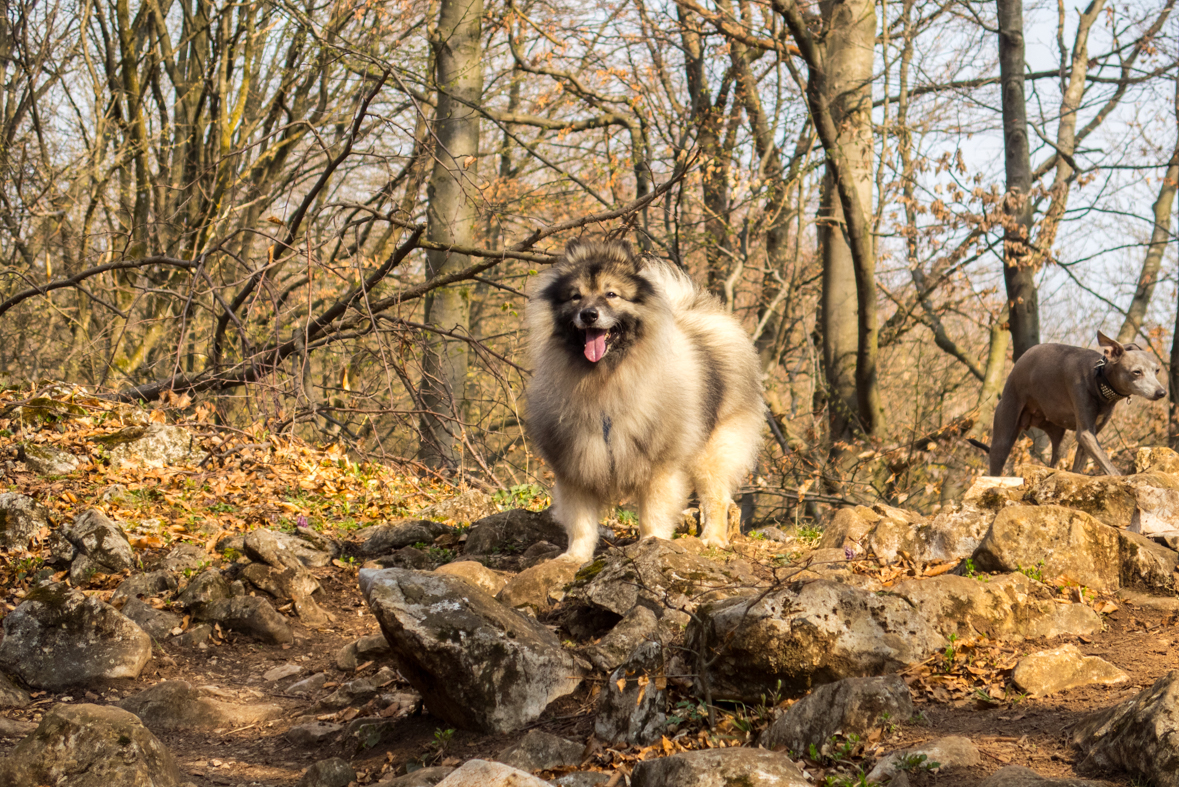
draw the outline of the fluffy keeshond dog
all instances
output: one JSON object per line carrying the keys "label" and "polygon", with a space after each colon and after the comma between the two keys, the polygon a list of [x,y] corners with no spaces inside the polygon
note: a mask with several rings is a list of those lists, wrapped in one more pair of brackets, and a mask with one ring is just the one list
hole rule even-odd
{"label": "fluffy keeshond dog", "polygon": [[671,538],[693,486],[700,501],[703,543],[720,548],[728,544],[728,513],[734,491],[754,465],[760,444],[764,413],[758,357],[748,334],[712,295],[699,291],[684,273],[668,262],[640,258],[622,241],[572,241],[566,246],[562,259],[533,282],[527,313],[533,376],[527,390],[526,426],[536,449],[554,473],[553,512],[570,536],[566,557],[583,562],[592,558],[598,539],[598,522],[605,509],[626,496],[638,501],[640,537]]}

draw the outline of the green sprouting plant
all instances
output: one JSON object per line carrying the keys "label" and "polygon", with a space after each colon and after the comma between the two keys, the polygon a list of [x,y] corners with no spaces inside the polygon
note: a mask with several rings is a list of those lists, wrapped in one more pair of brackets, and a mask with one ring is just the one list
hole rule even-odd
{"label": "green sprouting plant", "polygon": [[872,787],[872,783],[868,782],[867,776],[861,769],[857,769],[856,773],[848,776],[840,775],[830,775],[826,776],[823,783],[823,787]]}
{"label": "green sprouting plant", "polygon": [[703,703],[699,703],[688,700],[682,700],[676,704],[672,714],[667,715],[667,722],[669,726],[674,726],[683,724],[687,722],[697,723],[708,719],[708,712],[706,707]]}
{"label": "green sprouting plant", "polygon": [[1034,567],[1025,568],[1018,564],[1017,565],[1017,570],[1021,573],[1033,580],[1043,583],[1044,579],[1042,569],[1044,565],[1044,561],[1040,559]]}
{"label": "green sprouting plant", "polygon": [[965,576],[972,579],[979,579],[979,575],[975,568],[972,558],[967,558],[965,562]]}
{"label": "green sprouting plant", "polygon": [[635,513],[625,509],[620,508],[616,510],[616,517],[623,526],[628,528],[637,527],[637,517]]}
{"label": "green sprouting plant", "polygon": [[750,539],[755,540],[767,540],[767,536],[759,530],[751,530],[747,535]]}
{"label": "green sprouting plant", "polygon": [[927,754],[914,752],[905,755],[901,757],[897,764],[898,769],[906,772],[925,771],[933,771],[942,766],[939,762],[929,760]]}
{"label": "green sprouting plant", "polygon": [[816,542],[822,537],[823,531],[818,527],[812,524],[800,525],[796,528],[796,534],[799,540],[810,543]]}
{"label": "green sprouting plant", "polygon": [[227,547],[222,554],[223,559],[229,562],[235,562],[241,554],[234,547]]}
{"label": "green sprouting plant", "polygon": [[952,667],[956,656],[956,649],[955,644],[958,638],[955,633],[951,633],[947,638],[948,644],[943,654],[944,663],[944,667],[947,671]]}
{"label": "green sprouting plant", "polygon": [[833,758],[837,761],[843,761],[849,759],[852,755],[860,741],[860,736],[853,733],[847,735],[841,742],[838,735],[832,736],[832,742],[835,744]]}
{"label": "green sprouting plant", "polygon": [[456,556],[456,551],[447,548],[430,546],[425,550],[429,558],[433,561],[439,563],[447,563],[453,561]]}

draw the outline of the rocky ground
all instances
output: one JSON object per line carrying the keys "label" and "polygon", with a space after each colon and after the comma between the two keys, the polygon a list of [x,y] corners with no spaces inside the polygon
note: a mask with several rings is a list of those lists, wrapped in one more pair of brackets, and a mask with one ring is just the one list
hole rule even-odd
{"label": "rocky ground", "polygon": [[184,399],[150,413],[60,387],[0,394],[0,450],[7,484],[0,500],[4,619],[0,653],[0,785],[146,785],[467,786],[532,785],[669,787],[847,785],[1179,785],[1176,567],[1179,561],[1179,456],[1162,448],[1140,451],[1136,475],[1098,479],[1027,466],[1019,479],[981,479],[955,507],[932,518],[885,506],[839,510],[822,528],[762,528],[735,538],[731,551],[706,550],[688,532],[672,541],[636,542],[625,512],[612,519],[595,560],[580,567],[554,558],[565,544],[539,490],[525,485],[500,494],[451,490],[408,473],[351,463],[337,448],[317,450],[264,430],[226,430]]}

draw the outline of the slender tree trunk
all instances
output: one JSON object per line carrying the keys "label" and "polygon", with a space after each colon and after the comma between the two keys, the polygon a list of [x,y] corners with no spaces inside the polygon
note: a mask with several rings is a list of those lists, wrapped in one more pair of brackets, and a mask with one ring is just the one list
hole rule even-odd
{"label": "slender tree trunk", "polygon": [[[821,7],[828,32],[821,67],[823,74],[821,92],[835,130],[834,144],[847,165],[841,173],[831,166],[831,154],[820,195],[819,248],[823,263],[822,325],[825,372],[831,393],[829,408],[832,439],[845,440],[856,429],[875,434],[881,421],[878,389],[875,372],[876,354],[874,243],[866,221],[872,212],[872,166],[871,87],[876,19],[872,0],[827,0]],[[862,253],[857,260],[846,214],[838,177],[844,178],[853,195],[860,226]]]}
{"label": "slender tree trunk", "polygon": [[[1131,341],[1142,327],[1143,320],[1153,294],[1166,245],[1173,237],[1171,230],[1172,213],[1179,184],[1179,137],[1159,189],[1159,194],[1153,206],[1154,223],[1150,244],[1140,274],[1136,290],[1117,338],[1122,344]],[[1175,79],[1175,118],[1179,124],[1179,78]]]}
{"label": "slender tree trunk", "polygon": [[1032,220],[1032,205],[1029,199],[1032,182],[1028,141],[1024,85],[1025,57],[1022,10],[1022,0],[997,0],[999,29],[999,51],[1007,194],[1005,207],[1004,270],[1014,356],[1017,360],[1025,351],[1040,342],[1037,286],[1035,280],[1035,269],[1029,243]]}
{"label": "slender tree trunk", "polygon": [[[479,150],[479,115],[468,107],[480,104],[483,86],[481,43],[482,0],[442,0],[434,42],[438,98],[434,132],[437,142],[433,171],[428,186],[427,239],[439,244],[472,245],[478,210],[477,161]],[[424,413],[421,419],[422,459],[432,467],[456,468],[462,455],[459,432],[468,362],[467,344],[427,332],[421,391]],[[425,321],[440,330],[463,334],[468,330],[469,304],[465,285],[437,289],[425,300]],[[471,263],[467,257],[444,251],[430,251],[427,256],[427,274],[432,277],[463,269]]]}

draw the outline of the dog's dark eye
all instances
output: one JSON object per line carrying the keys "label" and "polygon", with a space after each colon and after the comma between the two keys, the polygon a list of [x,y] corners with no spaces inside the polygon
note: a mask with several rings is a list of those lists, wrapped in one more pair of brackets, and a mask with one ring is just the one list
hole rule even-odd
{"label": "dog's dark eye", "polygon": [[605,296],[609,299],[613,299],[619,297],[617,293],[613,291],[608,291]]}
{"label": "dog's dark eye", "polygon": [[1141,377],[1143,374],[1142,370],[1136,370],[1134,374],[1135,374],[1136,377]]}
{"label": "dog's dark eye", "polygon": [[572,291],[567,294],[566,300],[572,302],[570,301],[575,301],[580,300],[581,294],[576,291]]}

